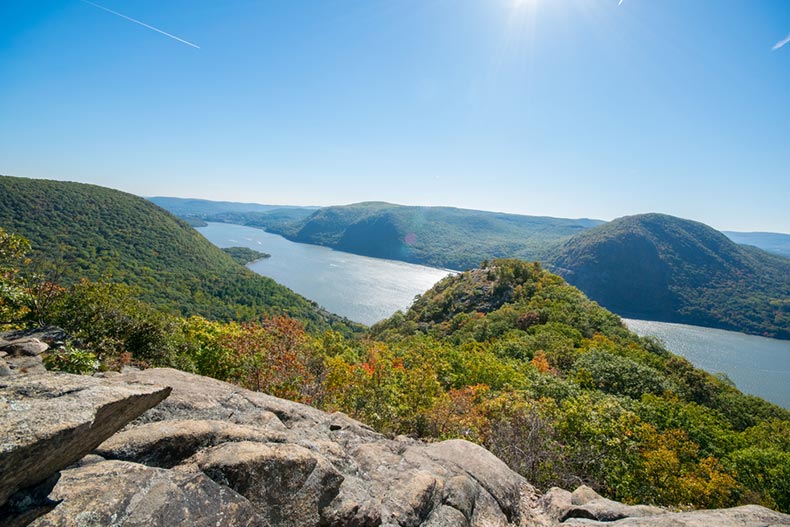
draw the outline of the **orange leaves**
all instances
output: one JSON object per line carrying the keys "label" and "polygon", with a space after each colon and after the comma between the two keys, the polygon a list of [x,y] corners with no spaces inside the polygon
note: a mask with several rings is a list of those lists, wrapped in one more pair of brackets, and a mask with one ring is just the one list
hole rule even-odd
{"label": "orange leaves", "polygon": [[239,381],[245,387],[277,396],[303,402],[311,402],[317,390],[316,359],[309,344],[309,338],[298,321],[281,316],[265,319],[258,323],[249,323],[241,325],[238,332],[223,336],[220,341],[222,346],[234,352],[237,365]]}
{"label": "orange leaves", "polygon": [[541,373],[547,373],[551,371],[551,367],[544,351],[538,349],[530,363]]}

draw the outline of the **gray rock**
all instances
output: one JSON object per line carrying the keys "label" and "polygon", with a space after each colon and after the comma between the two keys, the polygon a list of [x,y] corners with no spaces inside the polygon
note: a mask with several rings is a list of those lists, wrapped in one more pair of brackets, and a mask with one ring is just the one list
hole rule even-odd
{"label": "gray rock", "polygon": [[615,521],[595,521],[570,519],[561,525],[587,527],[595,526],[620,527],[760,527],[790,527],[790,516],[756,505],[748,505],[729,509],[706,510],[678,513],[668,513],[652,516],[626,518]]}
{"label": "gray rock", "polygon": [[[760,525],[789,525],[788,516],[757,507],[672,515],[659,508],[625,505],[603,498],[587,487],[571,492],[555,488],[543,496],[484,448],[459,440],[428,444],[404,437],[389,439],[343,413],[327,414],[307,406],[248,391],[225,383],[169,369],[135,371],[105,379],[80,377],[82,383],[51,397],[80,396],[92,383],[128,388],[128,382],[172,387],[172,394],[101,445],[95,452],[62,472],[62,479],[48,497],[63,502],[33,523],[37,527],[56,525],[88,527],[95,525],[254,526],[361,527],[394,526],[555,527],[559,525],[670,525],[744,527]],[[105,456],[131,461],[104,461]]]}
{"label": "gray rock", "polygon": [[265,429],[213,420],[173,420],[169,421],[149,423],[118,433],[103,443],[96,449],[96,453],[107,459],[132,461],[155,467],[170,468],[182,462],[202,449],[224,443],[246,441],[285,443],[286,435],[279,431],[269,431]]}
{"label": "gray rock", "polygon": [[453,464],[463,473],[467,474],[486,490],[496,501],[499,507],[511,522],[517,522],[519,515],[520,489],[523,478],[511,470],[505,463],[481,446],[462,440],[450,440],[430,445],[426,448],[426,452],[429,457],[446,465]]}
{"label": "gray rock", "polygon": [[[169,426],[185,420],[222,422],[259,429],[266,434],[281,433],[286,444],[278,445],[259,440],[223,444],[199,451],[173,470],[199,470],[246,496],[273,525],[288,523],[264,504],[281,500],[260,489],[271,488],[271,484],[244,488],[251,481],[268,481],[262,476],[254,476],[256,466],[267,463],[271,465],[286,445],[296,446],[303,464],[292,469],[296,475],[302,473],[300,466],[309,466],[311,457],[320,460],[316,465],[329,481],[337,481],[338,488],[319,498],[311,485],[302,485],[299,489],[313,489],[306,508],[294,513],[304,525],[320,524],[341,526],[420,525],[429,521],[436,523],[460,516],[445,509],[455,509],[468,525],[499,525],[518,524],[520,516],[521,488],[528,488],[524,480],[482,447],[460,440],[428,444],[406,438],[391,440],[342,413],[328,414],[304,405],[245,390],[229,384],[169,369],[149,369],[112,378],[110,382],[149,382],[174,388],[170,397],[136,421],[126,430],[100,448],[101,455],[116,456],[125,445],[143,453],[170,435],[174,438],[182,437],[183,428]],[[152,423],[164,423],[165,427],[151,429]],[[155,431],[147,441],[145,430]]]}
{"label": "gray rock", "polygon": [[38,355],[34,356],[20,355],[22,356],[10,356],[5,359],[7,366],[10,370],[10,374],[17,374],[26,373],[30,374],[37,373],[44,373],[47,371],[43,363],[42,357]]}
{"label": "gray rock", "polygon": [[580,485],[571,495],[571,503],[574,505],[583,505],[589,502],[595,500],[603,498],[590,487],[586,485]]}
{"label": "gray rock", "polygon": [[49,349],[49,345],[35,338],[29,337],[25,337],[19,339],[13,340],[0,344],[0,349],[12,356],[37,356]]}
{"label": "gray rock", "polygon": [[0,377],[4,377],[9,376],[14,374],[14,372],[10,367],[6,361],[1,358],[0,359]]}
{"label": "gray rock", "polygon": [[268,445],[246,441],[226,444],[205,450],[195,456],[195,462],[203,473],[215,481],[232,489],[247,498],[270,524],[292,527],[319,525],[322,511],[337,495],[344,478],[328,461],[318,454],[296,445]]}
{"label": "gray rock", "polygon": [[46,480],[55,473],[77,461],[126,424],[167,397],[170,389],[148,385],[110,384],[103,380],[73,375],[45,373],[46,374],[17,375],[0,378],[0,429],[4,430],[0,444],[0,505],[4,504],[9,497],[20,490]]}
{"label": "gray rock", "polygon": [[540,506],[548,517],[557,522],[565,522],[571,518],[604,521],[609,522],[629,517],[640,517],[653,516],[665,513],[665,509],[641,505],[635,506],[627,505],[601,497],[601,496],[588,486],[582,485],[572,493],[555,487],[549,490],[540,500]]}
{"label": "gray rock", "polygon": [[3,341],[11,341],[26,338],[35,338],[51,346],[58,343],[63,343],[73,340],[72,336],[62,329],[55,326],[47,326],[47,327],[22,330],[9,331],[0,334],[0,348],[2,345]]}
{"label": "gray rock", "polygon": [[268,525],[255,512],[249,502],[228,488],[215,483],[201,473],[192,474],[161,469],[120,461],[105,461],[62,471],[62,477],[49,497],[61,501],[52,511],[32,523],[30,527],[86,527],[90,526],[161,527],[262,527]]}

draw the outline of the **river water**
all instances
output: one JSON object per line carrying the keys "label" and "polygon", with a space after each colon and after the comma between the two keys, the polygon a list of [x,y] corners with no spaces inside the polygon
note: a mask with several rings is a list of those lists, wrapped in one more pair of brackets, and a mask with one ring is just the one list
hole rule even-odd
{"label": "river water", "polygon": [[667,349],[686,358],[696,366],[712,373],[725,373],[741,391],[755,395],[790,409],[790,341],[773,339],[717,329],[671,323],[624,319],[627,326],[639,335],[656,337],[663,341]]}
{"label": "river water", "polygon": [[415,297],[431,288],[439,280],[448,275],[451,271],[396,261],[360,256],[314,245],[291,242],[282,237],[259,229],[232,224],[217,223],[196,229],[213,243],[222,248],[237,246],[246,247],[270,254],[272,257],[247,265],[250,269],[262,275],[269,277],[333,312],[354,321],[369,325],[388,317],[398,310],[406,310]]}

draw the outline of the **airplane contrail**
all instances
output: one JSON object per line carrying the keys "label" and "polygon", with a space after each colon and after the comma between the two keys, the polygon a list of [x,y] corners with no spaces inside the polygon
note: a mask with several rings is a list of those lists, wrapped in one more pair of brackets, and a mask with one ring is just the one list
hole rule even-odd
{"label": "airplane contrail", "polygon": [[185,44],[195,48],[200,49],[200,46],[199,46],[176,36],[132,18],[95,3],[88,0],[81,0],[82,2],[90,5],[135,23],[164,35]]}
{"label": "airplane contrail", "polygon": [[621,6],[623,4],[623,0],[619,0],[618,6]]}
{"label": "airplane contrail", "polygon": [[774,45],[772,49],[773,50],[775,51],[783,47],[789,43],[790,43],[790,34],[788,34],[788,36],[782,40],[781,40]]}

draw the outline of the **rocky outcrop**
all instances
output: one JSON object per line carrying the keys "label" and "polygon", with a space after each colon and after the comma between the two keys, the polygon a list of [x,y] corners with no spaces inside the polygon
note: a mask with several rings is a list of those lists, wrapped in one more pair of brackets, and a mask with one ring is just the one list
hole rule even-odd
{"label": "rocky outcrop", "polygon": [[62,345],[71,338],[65,331],[56,327],[45,327],[31,330],[19,330],[0,333],[0,377],[8,376],[19,373],[42,373],[46,371],[42,358],[43,353],[52,347]]}
{"label": "rocky outcrop", "polygon": [[110,383],[101,379],[64,374],[38,374],[16,375],[0,378],[0,415],[2,434],[0,443],[0,506],[6,503],[15,493],[45,481],[60,470],[76,462],[125,425],[164,399],[169,394],[170,388],[150,385]]}
{"label": "rocky outcrop", "polygon": [[677,513],[667,513],[659,515],[626,518],[615,521],[592,521],[575,519],[567,521],[562,525],[580,527],[602,526],[611,527],[785,527],[790,526],[790,516],[783,514],[755,505],[748,505],[729,509],[705,510]]}
{"label": "rocky outcrop", "polygon": [[[390,439],[341,413],[328,414],[300,404],[249,391],[225,383],[169,369],[154,369],[109,376],[105,379],[52,375],[71,380],[72,387],[54,398],[73,396],[79,400],[97,385],[115,390],[161,390],[160,385],[173,389],[169,397],[140,416],[77,463],[61,472],[60,481],[48,481],[49,511],[31,523],[32,527],[105,525],[124,526],[299,526],[400,527],[604,525],[644,526],[649,525],[723,525],[729,527],[790,524],[790,517],[756,506],[724,510],[674,514],[656,507],[628,506],[605,499],[586,486],[570,492],[555,488],[543,496],[484,448],[461,440],[426,443],[402,437]],[[17,393],[51,393],[44,376],[19,375]],[[98,407],[93,399],[85,397],[85,408]],[[107,421],[108,415],[96,415],[95,423]],[[16,406],[28,404],[17,398]]]}

